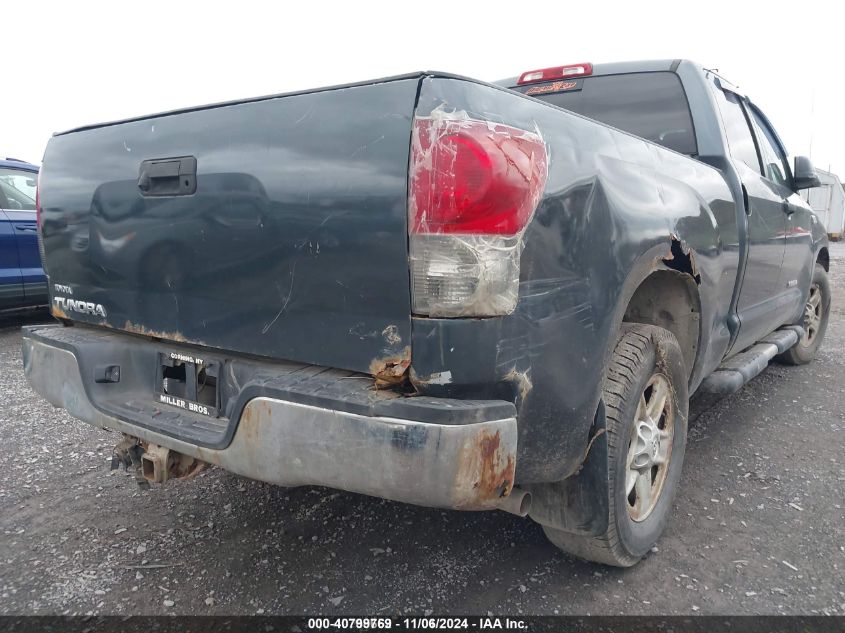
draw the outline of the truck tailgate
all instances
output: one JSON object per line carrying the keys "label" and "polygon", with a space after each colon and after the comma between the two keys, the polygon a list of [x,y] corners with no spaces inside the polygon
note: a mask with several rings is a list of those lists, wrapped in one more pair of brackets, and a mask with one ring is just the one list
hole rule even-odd
{"label": "truck tailgate", "polygon": [[206,107],[77,130],[52,137],[45,154],[40,187],[42,234],[53,309],[55,316],[152,336],[233,351],[371,373],[409,362],[410,300],[407,242],[407,176],[411,126],[419,77],[406,77],[380,82]]}

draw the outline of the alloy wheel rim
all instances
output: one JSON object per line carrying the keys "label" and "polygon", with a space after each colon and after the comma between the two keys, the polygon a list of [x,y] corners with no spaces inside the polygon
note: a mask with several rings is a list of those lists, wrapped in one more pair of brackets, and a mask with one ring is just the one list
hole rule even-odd
{"label": "alloy wheel rim", "polygon": [[625,485],[626,505],[629,516],[635,522],[643,521],[652,513],[658,502],[666,480],[670,462],[674,432],[674,411],[671,395],[671,388],[668,378],[661,373],[656,373],[648,380],[639,400],[628,446]]}
{"label": "alloy wheel rim", "polygon": [[814,342],[820,327],[822,316],[822,296],[820,286],[814,283],[811,287],[809,296],[804,311],[804,334],[801,341],[804,346],[809,346]]}

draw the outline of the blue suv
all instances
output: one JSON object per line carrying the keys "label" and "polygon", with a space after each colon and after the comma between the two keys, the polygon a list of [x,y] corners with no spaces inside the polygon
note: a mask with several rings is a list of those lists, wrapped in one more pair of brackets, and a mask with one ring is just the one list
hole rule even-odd
{"label": "blue suv", "polygon": [[38,243],[36,200],[36,190],[39,167],[16,159],[0,160],[0,313],[10,310],[46,306],[48,302],[46,278],[42,267]]}

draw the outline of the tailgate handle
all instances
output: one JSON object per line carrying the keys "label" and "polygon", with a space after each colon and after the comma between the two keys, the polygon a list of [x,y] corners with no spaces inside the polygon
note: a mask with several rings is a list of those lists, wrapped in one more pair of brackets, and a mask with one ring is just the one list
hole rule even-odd
{"label": "tailgate handle", "polygon": [[191,156],[151,159],[142,161],[139,172],[138,187],[142,196],[170,196],[191,195],[195,193],[197,188],[197,159]]}

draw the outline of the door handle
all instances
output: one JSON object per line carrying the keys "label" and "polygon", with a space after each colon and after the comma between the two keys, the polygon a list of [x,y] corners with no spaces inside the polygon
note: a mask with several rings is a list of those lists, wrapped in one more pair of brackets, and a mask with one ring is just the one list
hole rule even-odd
{"label": "door handle", "polygon": [[15,225],[15,228],[22,231],[34,232],[38,230],[36,226],[26,225]]}

